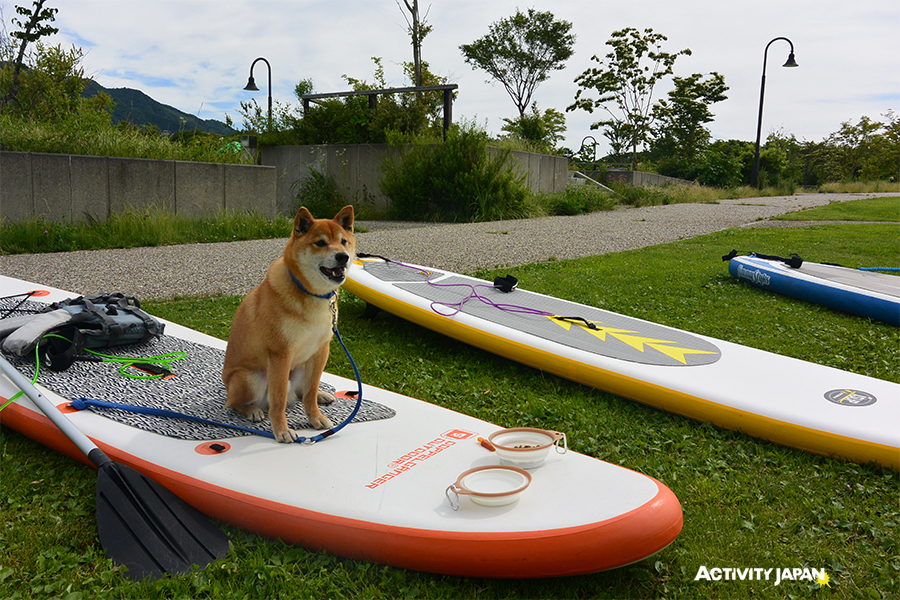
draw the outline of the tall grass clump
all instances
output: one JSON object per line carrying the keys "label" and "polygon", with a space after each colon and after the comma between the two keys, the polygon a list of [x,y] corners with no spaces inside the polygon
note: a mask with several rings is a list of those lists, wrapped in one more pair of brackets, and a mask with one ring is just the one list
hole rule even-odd
{"label": "tall grass clump", "polygon": [[30,152],[170,160],[233,163],[247,163],[252,161],[242,154],[227,149],[228,139],[214,134],[190,136],[184,143],[175,142],[153,130],[143,129],[126,124],[112,127],[109,114],[101,111],[84,111],[79,113],[66,116],[57,121],[28,120],[9,114],[0,115],[0,148],[7,151]]}
{"label": "tall grass clump", "polygon": [[538,201],[547,215],[556,216],[568,216],[615,209],[619,202],[615,194],[592,185],[570,185],[562,192],[538,195]]}
{"label": "tall grass clump", "polygon": [[723,197],[722,190],[705,186],[672,184],[663,186],[633,186],[611,181],[610,186],[618,196],[621,203],[634,207],[666,205],[680,203],[713,203]]}
{"label": "tall grass clump", "polygon": [[876,181],[836,182],[823,184],[818,188],[820,192],[833,193],[877,193],[900,192],[900,182],[893,181],[875,180]]}
{"label": "tall grass clump", "polygon": [[523,179],[514,172],[509,162],[509,150],[490,151],[487,134],[472,125],[464,124],[451,129],[444,144],[417,137],[412,144],[402,144],[396,156],[387,158],[382,166],[381,191],[392,200],[392,218],[401,220],[455,222],[487,221],[535,216],[542,214]]}
{"label": "tall grass clump", "polygon": [[142,211],[130,210],[103,220],[88,216],[85,221],[51,221],[41,218],[15,223],[0,222],[0,254],[40,253],[111,248],[126,248],[180,244],[279,238],[289,236],[292,226],[291,220],[281,216],[273,220],[255,213],[222,210],[210,217],[195,219],[177,215],[155,207],[149,207]]}

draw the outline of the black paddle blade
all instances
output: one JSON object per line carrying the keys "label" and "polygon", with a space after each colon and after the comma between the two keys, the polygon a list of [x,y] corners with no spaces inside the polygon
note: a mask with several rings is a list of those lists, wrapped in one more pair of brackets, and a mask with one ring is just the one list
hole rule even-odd
{"label": "black paddle blade", "polygon": [[167,489],[129,467],[109,461],[99,468],[96,495],[97,522],[100,541],[110,558],[128,568],[127,576],[133,580],[156,579],[166,574],[178,574],[189,572],[195,564],[201,568],[226,555],[229,549],[229,539],[202,514]]}

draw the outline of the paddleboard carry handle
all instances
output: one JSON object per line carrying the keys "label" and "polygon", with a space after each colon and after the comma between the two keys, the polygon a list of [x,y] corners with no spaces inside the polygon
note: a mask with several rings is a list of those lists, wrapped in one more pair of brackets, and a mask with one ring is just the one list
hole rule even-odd
{"label": "paddleboard carry handle", "polygon": [[[792,253],[789,258],[787,258],[775,255],[769,255],[756,252],[750,252],[749,255],[765,260],[778,261],[782,262],[792,268],[797,269],[801,267],[803,263],[803,259],[799,255]],[[738,251],[733,249],[730,253],[722,256],[722,261],[726,262],[738,256]]]}
{"label": "paddleboard carry handle", "polygon": [[577,316],[570,316],[554,315],[549,318],[557,321],[561,321],[575,323],[583,326],[589,329],[594,330],[598,329],[597,325],[583,317]]}

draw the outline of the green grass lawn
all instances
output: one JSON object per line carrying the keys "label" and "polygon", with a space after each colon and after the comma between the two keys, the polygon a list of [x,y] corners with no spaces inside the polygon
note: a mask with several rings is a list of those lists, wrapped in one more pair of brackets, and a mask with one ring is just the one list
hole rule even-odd
{"label": "green grass lawn", "polygon": [[[191,576],[140,584],[122,578],[98,546],[93,510],[94,472],[3,427],[2,431],[0,506],[0,598],[150,598],[900,598],[900,478],[892,470],[813,455],[687,419],[552,376],[462,344],[382,312],[375,319],[363,318],[364,303],[349,294],[341,295],[341,332],[366,382],[507,426],[538,426],[567,432],[570,448],[656,477],[674,491],[684,508],[684,532],[669,548],[639,563],[604,573],[550,580],[506,581],[437,576],[345,559],[284,544],[229,527],[235,550],[226,558]],[[900,226],[894,224],[735,229],[634,251],[478,273],[485,278],[511,273],[522,287],[721,339],[900,383],[900,338],[896,327],[765,292],[731,278],[720,257],[733,249],[785,255],[795,252],[810,261],[900,267]],[[240,298],[219,297],[144,303],[151,313],[224,338]],[[831,578],[827,589],[808,581],[694,581],[700,568],[823,568]],[[336,346],[327,370],[351,378],[349,363]]]}
{"label": "green grass lawn", "polygon": [[900,222],[900,196],[882,197],[832,203],[827,205],[786,214],[775,218],[780,220],[821,221],[829,220],[834,221],[869,221]]}

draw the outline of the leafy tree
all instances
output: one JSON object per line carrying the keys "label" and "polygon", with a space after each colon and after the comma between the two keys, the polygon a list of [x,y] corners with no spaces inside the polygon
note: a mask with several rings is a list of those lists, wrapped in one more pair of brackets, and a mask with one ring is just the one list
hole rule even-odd
{"label": "leafy tree", "polygon": [[289,131],[300,121],[301,108],[274,98],[272,105],[272,118],[270,123],[267,109],[262,108],[255,99],[240,102],[240,107],[236,110],[242,118],[241,130],[245,132],[255,132],[260,134],[259,143],[263,145],[289,144]]}
{"label": "leafy tree", "polygon": [[550,71],[563,69],[566,60],[572,56],[575,37],[570,31],[572,23],[562,20],[556,20],[551,12],[538,12],[530,8],[526,15],[517,9],[515,16],[492,23],[487,34],[471,43],[460,46],[465,61],[474,67],[482,69],[503,85],[518,109],[520,118],[524,117],[535,90],[540,83],[548,79]]}
{"label": "leafy tree", "polygon": [[[0,108],[10,103],[18,100],[21,73],[26,57],[26,50],[29,43],[37,42],[41,37],[57,33],[58,29],[48,24],[54,21],[58,8],[43,8],[45,0],[35,0],[32,9],[16,6],[16,13],[27,18],[25,22],[15,18],[11,21],[20,27],[22,31],[15,31],[9,35],[21,41],[13,63],[11,78],[7,92],[0,99]],[[13,45],[5,43],[3,62],[7,62],[12,56],[6,56]]]}
{"label": "leafy tree", "polygon": [[724,93],[728,88],[725,84],[723,76],[713,71],[708,79],[704,79],[702,74],[696,73],[685,78],[673,77],[674,88],[668,92],[668,98],[660,100],[653,108],[652,113],[657,125],[653,131],[652,153],[660,162],[666,160],[691,163],[708,143],[711,134],[704,125],[714,119],[709,105],[728,99]]}
{"label": "leafy tree", "polygon": [[817,186],[830,181],[837,181],[841,179],[840,168],[837,162],[837,157],[833,147],[825,141],[817,142],[805,141],[801,144],[800,153],[800,169],[799,182],[805,186]]}
{"label": "leafy tree", "polygon": [[[623,121],[608,121],[604,123],[604,129],[603,134],[610,144],[610,155],[617,160],[621,160],[626,157],[627,151],[631,142],[634,138],[634,129],[631,123]],[[591,128],[596,130],[596,127]]]}
{"label": "leafy tree", "polygon": [[[764,145],[760,151],[760,166],[757,181],[759,188],[774,187],[783,189],[792,193],[799,181],[800,170],[797,164],[799,145],[793,134],[786,134],[780,130],[769,134]],[[752,159],[748,159],[745,153],[746,164],[752,172]],[[751,183],[749,175],[746,182]]]}
{"label": "leafy tree", "polygon": [[766,168],[769,184],[782,188],[792,188],[802,183],[803,171],[803,145],[797,140],[796,136],[780,129],[770,133],[767,137],[764,150],[767,157],[768,164],[763,164],[763,153],[761,153],[761,169]]}
{"label": "leafy tree", "polygon": [[[668,38],[648,28],[641,32],[632,27],[613,32],[606,44],[613,49],[601,60],[596,54],[590,59],[600,65],[586,70],[574,80],[579,87],[573,104],[567,107],[567,111],[581,109],[591,113],[596,109],[604,109],[611,118],[593,123],[590,129],[612,128],[618,140],[623,133],[631,134],[630,145],[632,151],[632,169],[637,168],[637,147],[645,142],[653,121],[652,107],[653,103],[652,93],[656,83],[672,73],[674,64],[679,55],[691,55],[689,48],[673,53],[662,51],[662,44]],[[598,98],[588,98],[585,94],[592,90],[597,92]]]}
{"label": "leafy tree", "polygon": [[511,137],[525,141],[531,144],[536,152],[553,153],[566,130],[565,123],[565,116],[551,107],[541,113],[535,101],[532,105],[532,113],[515,119],[503,118],[504,124],[502,130],[508,133]]}
{"label": "leafy tree", "polygon": [[[110,117],[114,104],[107,94],[98,94],[89,99],[82,98],[82,94],[89,82],[81,65],[85,53],[78,47],[64,48],[60,45],[50,46],[41,43],[40,38],[57,30],[46,23],[54,19],[57,9],[43,8],[43,1],[36,1],[31,10],[17,6],[17,13],[27,18],[27,22],[12,20],[23,29],[6,36],[0,35],[0,109],[3,115],[28,122],[63,123],[70,128],[109,126]],[[72,120],[81,120],[77,124]]]}
{"label": "leafy tree", "polygon": [[882,115],[887,122],[876,121],[866,116],[861,117],[857,123],[850,121],[843,122],[839,130],[831,134],[821,142],[806,141],[799,143],[791,136],[779,133],[770,135],[763,150],[775,145],[788,153],[789,164],[786,169],[796,181],[809,187],[837,181],[864,181],[883,180],[896,181],[900,175],[900,120],[894,112],[890,110]]}
{"label": "leafy tree", "polygon": [[80,65],[84,51],[75,47],[67,50],[59,46],[45,46],[38,41],[26,61],[26,68],[20,75],[18,82],[13,82],[14,74],[8,66],[0,69],[0,90],[9,90],[7,94],[12,93],[14,87],[15,93],[3,111],[33,120],[56,121],[79,110],[82,103],[81,95],[88,83],[84,76],[84,69]]}
{"label": "leafy tree", "polygon": [[892,110],[888,110],[883,116],[888,120],[883,125],[882,143],[883,150],[880,154],[877,164],[878,172],[878,177],[894,181],[900,180],[900,116]]}
{"label": "leafy tree", "polygon": [[294,89],[294,94],[298,101],[302,101],[302,97],[305,95],[314,93],[314,87],[313,80],[310,78],[299,80]]}
{"label": "leafy tree", "polygon": [[883,140],[879,133],[885,126],[880,122],[863,115],[855,125],[850,121],[843,121],[839,130],[829,136],[827,141],[835,147],[841,171],[842,178],[848,180],[863,180],[878,179],[878,155],[883,153]]}
{"label": "leafy tree", "polygon": [[742,165],[740,156],[729,152],[724,148],[708,147],[697,157],[695,173],[692,178],[702,185],[725,188],[741,185],[741,177]]}

